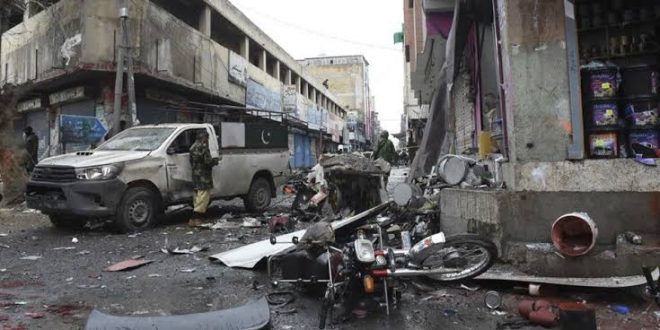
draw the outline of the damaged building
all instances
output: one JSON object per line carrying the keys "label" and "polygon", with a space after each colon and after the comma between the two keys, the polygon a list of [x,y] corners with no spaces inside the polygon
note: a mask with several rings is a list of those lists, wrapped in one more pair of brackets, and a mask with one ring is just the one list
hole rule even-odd
{"label": "damaged building", "polygon": [[[423,15],[424,43],[416,46],[417,54],[406,58],[415,62],[412,77],[413,93],[430,111],[411,170],[411,177],[418,177],[429,172],[442,154],[460,154],[479,159],[489,173],[482,175],[497,184],[485,188],[475,185],[441,191],[442,228],[449,233],[470,232],[490,235],[498,243],[503,261],[522,265],[523,269],[540,275],[590,277],[621,275],[639,275],[642,263],[657,264],[660,260],[660,173],[657,166],[659,133],[657,81],[660,44],[658,38],[660,7],[656,1],[597,1],[555,0],[543,1],[405,0],[404,7],[422,6],[417,12]],[[586,247],[593,243],[593,248],[583,256],[569,257],[555,252],[551,230],[556,219],[573,212],[586,213],[594,226],[587,229]],[[643,245],[634,245],[625,238],[626,231],[641,234]]]}
{"label": "damaged building", "polygon": [[[334,150],[342,141],[347,109],[323,84],[303,72],[303,67],[227,0],[131,0],[128,11],[129,41],[125,48],[133,56],[134,62],[137,120],[142,124],[169,122],[183,122],[214,121],[207,114],[215,110],[202,105],[228,105],[255,109],[250,114],[283,122],[289,127],[289,145],[292,167],[309,167],[316,163],[317,155],[325,149]],[[24,126],[32,126],[40,139],[39,153],[42,157],[90,148],[89,144],[63,143],[59,129],[62,116],[81,116],[96,117],[111,130],[118,52],[121,41],[119,29],[120,1],[91,0],[26,1],[8,1],[13,6],[8,10],[2,8],[2,39],[0,51],[0,86],[31,84],[31,93],[18,104],[20,117],[15,126],[19,132]],[[122,113],[126,112],[128,100],[125,94],[121,97]],[[122,114],[122,122],[127,122],[126,114]]]}
{"label": "damaged building", "polygon": [[344,143],[351,146],[352,150],[363,150],[376,144],[379,132],[379,124],[375,107],[375,99],[371,92],[369,76],[369,63],[364,56],[359,55],[353,56],[330,56],[310,58],[299,61],[308,73],[324,83],[331,92],[337,97],[348,112],[346,121],[347,137]]}

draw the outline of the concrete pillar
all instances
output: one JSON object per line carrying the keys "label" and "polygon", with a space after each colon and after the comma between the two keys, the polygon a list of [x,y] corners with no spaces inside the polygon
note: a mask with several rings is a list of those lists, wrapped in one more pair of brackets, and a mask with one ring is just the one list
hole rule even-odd
{"label": "concrete pillar", "polygon": [[246,59],[249,59],[249,54],[250,52],[249,47],[250,41],[249,37],[245,36],[243,41],[241,43],[240,51],[240,55]]}
{"label": "concrete pillar", "polygon": [[274,72],[274,76],[277,80],[281,80],[280,69],[280,62],[281,61],[277,60],[275,62]]}
{"label": "concrete pillar", "polygon": [[308,90],[309,86],[307,83],[302,83],[302,93],[307,99],[309,96]]}
{"label": "concrete pillar", "polygon": [[199,22],[198,30],[204,35],[208,37],[212,36],[211,35],[211,8],[207,5],[205,5],[200,15]]}
{"label": "concrete pillar", "polygon": [[297,76],[295,81],[298,91],[301,91],[301,87],[302,81],[300,76]]}
{"label": "concrete pillar", "polygon": [[288,69],[287,68],[286,73],[285,84],[290,85],[293,83],[292,80],[292,70]]}
{"label": "concrete pillar", "polygon": [[259,68],[262,70],[267,72],[267,54],[266,50],[262,50],[262,51],[259,57]]}
{"label": "concrete pillar", "polygon": [[24,0],[24,5],[25,9],[23,15],[23,20],[25,21],[29,19],[30,17],[34,16],[37,11],[37,7],[36,9],[37,4],[33,3],[34,0]]}

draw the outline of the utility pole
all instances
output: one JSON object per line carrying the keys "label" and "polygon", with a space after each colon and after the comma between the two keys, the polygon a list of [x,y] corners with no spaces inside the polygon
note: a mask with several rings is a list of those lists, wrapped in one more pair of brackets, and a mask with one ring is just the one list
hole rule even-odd
{"label": "utility pole", "polygon": [[120,21],[119,28],[119,35],[117,49],[117,66],[115,83],[114,106],[113,113],[112,136],[120,132],[122,96],[123,96],[123,84],[125,67],[127,75],[128,101],[127,122],[129,127],[135,123],[136,119],[136,110],[135,89],[133,59],[133,48],[130,41],[130,31],[128,18],[129,10],[128,0],[123,0],[119,12],[119,17]]}

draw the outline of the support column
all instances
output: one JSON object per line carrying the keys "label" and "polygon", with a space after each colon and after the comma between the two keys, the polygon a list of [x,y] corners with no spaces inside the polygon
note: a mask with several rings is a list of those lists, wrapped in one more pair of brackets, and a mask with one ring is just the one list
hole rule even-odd
{"label": "support column", "polygon": [[25,9],[23,15],[23,22],[27,21],[30,17],[34,16],[35,12],[36,12],[35,3],[32,2],[35,0],[24,0],[24,5]]}
{"label": "support column", "polygon": [[266,50],[262,50],[260,55],[259,58],[259,68],[262,70],[267,72],[267,54]]}
{"label": "support column", "polygon": [[309,96],[309,91],[308,93],[309,85],[310,84],[304,83],[303,84],[302,89],[302,93],[307,99]]}
{"label": "support column", "polygon": [[296,82],[297,90],[300,91],[301,91],[301,85],[302,81],[300,76],[297,76],[296,79],[295,84]]}
{"label": "support column", "polygon": [[287,85],[291,85],[293,83],[292,80],[292,70],[288,69],[287,69],[286,73],[285,84]]}
{"label": "support column", "polygon": [[205,5],[200,15],[199,22],[198,30],[204,35],[208,37],[212,36],[211,35],[211,8],[207,5]]}
{"label": "support column", "polygon": [[274,76],[277,80],[281,80],[280,69],[280,62],[281,61],[277,60],[275,62],[274,72]]}
{"label": "support column", "polygon": [[246,59],[249,59],[249,52],[250,54],[249,46],[250,40],[246,35],[241,43],[240,48],[240,55]]}

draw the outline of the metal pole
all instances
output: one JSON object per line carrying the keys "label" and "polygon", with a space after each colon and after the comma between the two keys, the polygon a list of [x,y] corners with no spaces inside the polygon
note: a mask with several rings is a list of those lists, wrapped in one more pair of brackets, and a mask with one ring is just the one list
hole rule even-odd
{"label": "metal pole", "polygon": [[117,46],[116,73],[115,87],[114,104],[113,114],[112,135],[114,135],[120,132],[121,112],[121,108],[123,89],[124,62],[125,56],[125,51],[124,36],[125,32],[124,27],[125,26],[124,22],[127,18],[128,14],[128,0],[123,0],[122,4],[119,10],[119,16],[120,22],[119,26],[120,34],[119,32],[120,39]]}
{"label": "metal pole", "polygon": [[[131,34],[130,25],[128,18],[123,19],[124,28],[124,44],[126,47],[125,51],[127,64],[128,105],[128,127],[132,127],[136,123],[137,119],[136,98],[135,93],[134,69],[133,64],[134,49],[130,38]],[[128,2],[126,6],[128,13]]]}

